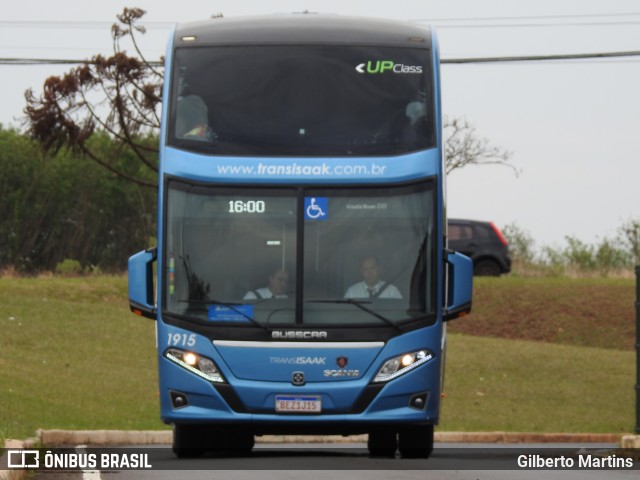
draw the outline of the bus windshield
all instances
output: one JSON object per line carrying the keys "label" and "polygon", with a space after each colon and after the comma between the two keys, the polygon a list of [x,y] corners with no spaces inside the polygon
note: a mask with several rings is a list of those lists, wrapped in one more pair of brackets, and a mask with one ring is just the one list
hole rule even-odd
{"label": "bus windshield", "polygon": [[399,327],[402,323],[426,318],[435,311],[435,257],[434,192],[432,182],[424,182],[396,187],[330,188],[261,187],[245,188],[196,185],[171,179],[168,183],[165,258],[165,313],[181,319],[210,325],[271,327],[364,326]]}
{"label": "bus windshield", "polygon": [[350,156],[393,155],[426,149],[435,146],[435,118],[433,97],[433,75],[429,49],[421,48],[341,45],[242,45],[230,46],[179,47],[175,51],[169,115],[168,144],[177,148],[213,155],[266,156]]}

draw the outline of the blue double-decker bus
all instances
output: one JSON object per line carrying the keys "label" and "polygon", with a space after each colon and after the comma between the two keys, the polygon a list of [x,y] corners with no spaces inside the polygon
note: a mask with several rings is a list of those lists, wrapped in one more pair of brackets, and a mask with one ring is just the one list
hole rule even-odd
{"label": "blue double-decker bus", "polygon": [[176,26],[167,51],[160,152],[158,247],[133,255],[129,261],[129,297],[133,312],[156,319],[161,418],[174,428],[173,449],[178,456],[194,456],[209,450],[252,448],[256,434],[367,434],[370,454],[428,457],[432,450],[434,425],[438,423],[446,343],[445,322],[469,312],[471,305],[472,266],[469,259],[447,249],[437,40],[430,29],[409,23],[328,15],[303,14],[241,19],[223,18]]}

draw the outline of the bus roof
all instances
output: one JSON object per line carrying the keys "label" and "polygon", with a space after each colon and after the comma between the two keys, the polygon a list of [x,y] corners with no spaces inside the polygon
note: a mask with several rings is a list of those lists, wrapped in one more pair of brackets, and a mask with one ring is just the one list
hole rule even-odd
{"label": "bus roof", "polygon": [[[176,27],[174,45],[222,45],[245,44],[349,44],[391,46],[408,46],[416,48],[431,48],[431,32],[429,28],[422,25],[402,21],[373,18],[344,16],[327,14],[308,14],[287,14],[267,16],[218,18],[180,24]],[[183,39],[191,37],[188,42]]]}

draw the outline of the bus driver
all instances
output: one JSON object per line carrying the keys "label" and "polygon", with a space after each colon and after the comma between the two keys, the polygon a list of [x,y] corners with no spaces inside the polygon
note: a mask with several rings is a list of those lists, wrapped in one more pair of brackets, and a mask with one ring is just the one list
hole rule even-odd
{"label": "bus driver", "polygon": [[364,280],[349,287],[345,294],[345,298],[373,298],[396,299],[401,299],[402,295],[394,285],[381,280],[382,268],[375,257],[369,256],[363,259],[361,265],[361,273]]}
{"label": "bus driver", "polygon": [[288,298],[286,293],[288,285],[289,277],[289,273],[281,269],[276,269],[268,278],[268,286],[248,291],[243,298],[244,300],[266,299],[270,299],[274,298],[279,299]]}

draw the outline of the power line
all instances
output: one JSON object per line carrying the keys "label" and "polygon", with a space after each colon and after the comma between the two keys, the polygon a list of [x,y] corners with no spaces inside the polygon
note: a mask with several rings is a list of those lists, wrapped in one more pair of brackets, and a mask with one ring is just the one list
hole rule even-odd
{"label": "power line", "polygon": [[[30,58],[0,58],[0,65],[13,65],[18,66],[41,65],[77,65],[90,64],[95,63],[88,59],[84,60],[70,59],[52,59]],[[161,66],[164,64],[159,61],[148,61],[147,63],[152,66]]]}
{"label": "power line", "polygon": [[[640,19],[629,19],[629,17],[640,17],[640,12],[622,12],[616,13],[574,14],[510,16],[470,17],[424,18],[411,20],[420,23],[430,23],[440,29],[453,28],[503,28],[526,27],[547,27],[570,26],[600,26],[623,25],[634,25],[640,23]],[[453,24],[441,24],[444,22],[455,23]],[[487,23],[485,22],[501,22],[499,23]],[[467,22],[476,22],[471,24]]]}
{"label": "power line", "polygon": [[[620,25],[634,25],[640,23],[640,20],[629,20],[628,17],[640,17],[640,12],[621,12],[619,13],[568,14],[516,16],[461,17],[427,18],[420,18],[410,20],[419,23],[428,23],[437,24],[445,22],[482,22],[473,24],[456,24],[434,25],[440,28],[493,28],[516,27],[534,27]],[[73,29],[110,29],[114,22],[110,21],[49,20],[0,20],[0,27],[8,28],[47,29],[56,28]],[[157,21],[147,21],[135,24],[150,29],[169,29],[177,22]],[[522,21],[534,23],[504,23],[507,22],[524,22]],[[502,22],[497,24],[493,23],[488,24],[484,22]],[[593,19],[610,19],[597,21]]]}
{"label": "power line", "polygon": [[626,51],[624,52],[607,52],[595,53],[573,54],[545,55],[517,56],[487,57],[483,57],[448,59],[441,59],[441,64],[457,64],[490,63],[528,62],[547,61],[572,60],[601,59],[611,58],[634,57],[640,56],[640,51]]}
{"label": "power line", "polygon": [[439,30],[448,29],[477,29],[490,28],[494,29],[501,28],[537,28],[542,27],[546,28],[553,27],[582,27],[587,26],[591,27],[596,26],[627,26],[640,24],[640,20],[631,20],[627,21],[623,21],[613,22],[609,21],[589,22],[565,22],[543,23],[535,23],[487,24],[463,24],[459,25],[447,24],[441,24],[441,25],[430,23]]}
{"label": "power line", "polygon": [[[103,21],[84,21],[62,20],[44,20],[40,21],[28,20],[0,20],[0,27],[7,28],[34,28],[38,29],[42,28],[49,29],[63,28],[66,29],[70,28],[77,29],[94,29],[109,30],[113,26],[115,22]],[[147,29],[165,29],[170,28],[177,22],[141,22],[134,25],[143,27]]]}
{"label": "power line", "polygon": [[[445,58],[441,59],[441,64],[477,64],[500,63],[529,62],[550,61],[583,60],[597,60],[619,58],[623,58],[640,57],[640,50],[636,51],[607,52],[574,54],[540,55],[506,56],[482,57],[454,58]],[[28,66],[29,65],[79,65],[92,62],[90,60],[62,59],[21,58],[0,58],[0,65]],[[149,61],[148,63],[153,66],[163,66],[162,62],[158,61]]]}
{"label": "power line", "polygon": [[470,17],[456,17],[436,18],[414,19],[414,21],[421,22],[444,22],[487,21],[511,21],[536,20],[578,19],[605,18],[625,17],[640,16],[640,12],[622,12],[620,13],[605,13],[583,14],[567,14],[545,15],[511,16]]}

